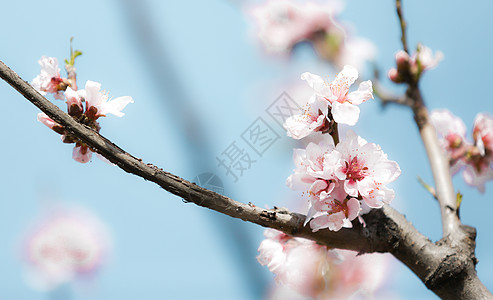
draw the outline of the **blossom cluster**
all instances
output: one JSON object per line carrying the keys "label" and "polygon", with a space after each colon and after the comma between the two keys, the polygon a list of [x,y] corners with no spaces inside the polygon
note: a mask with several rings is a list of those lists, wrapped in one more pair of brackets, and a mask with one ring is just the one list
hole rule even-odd
{"label": "blossom cluster", "polygon": [[[57,58],[43,56],[39,61],[41,68],[40,74],[32,81],[31,85],[43,95],[50,93],[57,99],[66,101],[68,114],[73,118],[80,123],[88,126],[99,133],[101,126],[97,120],[101,117],[112,114],[121,118],[124,114],[122,111],[126,105],[133,102],[132,98],[128,96],[121,97],[108,101],[108,94],[101,90],[101,83],[88,80],[85,85],[85,89],[78,90],[75,78],[75,68],[73,67],[74,57],[72,54],[71,62],[66,61],[67,78],[61,78],[60,71]],[[81,163],[87,163],[91,158],[93,152],[90,147],[66,130],[65,128],[43,113],[39,113],[37,117],[39,121],[61,135],[62,142],[67,143],[75,143],[72,158]],[[101,155],[100,158],[104,159]]]}
{"label": "blossom cluster", "polygon": [[288,288],[302,296],[314,299],[347,299],[354,295],[369,296],[378,288],[382,281],[388,265],[385,255],[371,255],[357,256],[356,252],[344,250],[329,249],[325,246],[321,246],[310,240],[291,237],[277,230],[267,229],[264,233],[265,238],[259,246],[257,260],[275,274],[275,279],[277,283]]}
{"label": "blossom cluster", "polygon": [[309,143],[305,149],[294,149],[295,171],[287,180],[287,185],[292,189],[305,191],[309,201],[309,210],[307,216],[307,222],[311,220],[310,225],[314,232],[323,228],[337,231],[344,227],[352,227],[351,221],[373,208],[380,208],[385,203],[389,203],[394,197],[394,191],[386,186],[397,178],[400,174],[400,168],[396,162],[388,160],[387,156],[378,145],[368,142],[351,131],[336,145],[332,136],[338,136],[337,124],[355,125],[359,117],[360,110],[357,105],[369,99],[373,98],[371,81],[365,81],[361,83],[357,91],[349,92],[349,87],[357,80],[358,73],[356,69],[350,66],[345,66],[332,83],[326,83],[319,76],[305,72],[302,77],[315,90],[303,114],[292,116],[286,120],[285,125],[288,135],[296,139],[300,139],[316,132],[321,132],[319,143]]}
{"label": "blossom cluster", "polygon": [[418,44],[416,52],[410,56],[407,52],[400,50],[395,54],[396,68],[391,68],[388,72],[389,79],[396,83],[401,83],[406,81],[406,77],[410,76],[416,80],[418,79],[424,71],[435,68],[443,58],[443,54],[441,51],[437,51],[434,56],[431,49],[423,45]]}
{"label": "blossom cluster", "polygon": [[430,115],[431,121],[435,127],[441,143],[442,147],[450,160],[451,172],[456,174],[463,170],[463,178],[466,183],[477,188],[482,194],[485,189],[485,182],[493,179],[493,117],[485,113],[480,113],[476,116],[472,132],[473,142],[470,142],[466,137],[466,127],[463,121],[447,110],[435,110]]}
{"label": "blossom cluster", "polygon": [[334,64],[339,68],[346,64],[351,64],[360,67],[365,61],[373,58],[375,54],[375,47],[369,40],[346,35],[346,29],[335,18],[343,10],[343,2],[334,0],[328,1],[324,4],[315,2],[297,2],[285,0],[269,0],[265,4],[252,8],[251,13],[257,26],[257,35],[269,52],[278,53],[289,53],[299,44],[306,41],[312,44],[320,57]]}

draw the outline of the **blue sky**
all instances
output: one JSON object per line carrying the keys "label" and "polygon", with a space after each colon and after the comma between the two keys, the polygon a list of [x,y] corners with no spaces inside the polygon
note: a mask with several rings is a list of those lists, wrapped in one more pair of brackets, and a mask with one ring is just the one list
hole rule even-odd
{"label": "blue sky", "polygon": [[[285,179],[293,169],[291,157],[294,144],[264,110],[284,91],[290,92],[299,81],[299,75],[306,71],[333,76],[327,66],[317,60],[310,48],[303,47],[289,60],[267,57],[252,37],[248,20],[237,1],[130,1],[10,1],[2,4],[0,59],[29,82],[39,71],[37,60],[43,55],[58,57],[60,61],[68,55],[69,37],[75,36],[74,46],[84,52],[77,62],[79,85],[88,80],[99,81],[112,97],[131,95],[136,102],[127,107],[123,118],[109,117],[101,121],[101,133],[132,154],[187,179],[205,172],[214,173],[222,179],[226,195],[261,206],[294,206],[289,200],[299,195],[285,187]],[[81,205],[92,211],[108,225],[113,237],[113,253],[88,290],[67,288],[66,293],[75,299],[257,299],[273,277],[254,260],[263,229],[183,202],[154,185],[95,159],[84,166],[71,160],[72,147],[61,143],[58,136],[36,121],[38,110],[5,83],[0,83],[1,140],[0,156],[4,158],[0,180],[0,299],[51,299],[57,295],[37,292],[27,286],[23,277],[23,266],[17,253],[21,236],[36,217],[55,203]],[[448,108],[464,120],[470,133],[476,112],[493,112],[492,96],[487,93],[493,62],[489,57],[492,44],[489,32],[493,25],[490,15],[493,4],[487,1],[467,5],[444,1],[404,1],[404,11],[409,24],[409,40],[411,47],[420,42],[446,55],[438,68],[425,74],[421,86],[429,109]],[[406,214],[416,227],[435,241],[442,236],[438,205],[417,183],[416,177],[433,182],[411,112],[401,107],[381,108],[377,100],[363,104],[361,118],[355,130],[369,141],[380,144],[389,157],[399,163],[403,173],[393,185],[398,195],[392,205]],[[377,64],[385,71],[393,65],[393,55],[399,48],[399,35],[393,1],[353,1],[347,3],[340,19],[352,24],[356,34],[371,40],[378,46]],[[485,195],[468,188],[458,176],[453,183],[465,195],[461,213],[464,223],[477,227],[478,273],[487,287],[493,289],[491,248],[493,239],[489,232],[493,207],[493,184],[487,183]],[[281,136],[236,182],[217,166],[216,159],[233,141],[242,146],[241,133],[260,116]],[[397,265],[389,279],[389,287],[404,299],[434,299],[417,278],[402,265]],[[143,35],[134,22],[139,15],[145,20],[144,29],[153,35]],[[387,85],[397,93],[402,88]]]}

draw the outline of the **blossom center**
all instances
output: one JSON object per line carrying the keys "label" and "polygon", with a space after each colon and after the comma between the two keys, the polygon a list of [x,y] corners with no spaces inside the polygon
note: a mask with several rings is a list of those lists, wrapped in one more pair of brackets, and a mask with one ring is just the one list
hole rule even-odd
{"label": "blossom center", "polygon": [[327,204],[329,209],[328,213],[331,214],[337,213],[342,211],[347,218],[349,215],[349,210],[347,206],[348,199],[346,199],[342,201],[336,200],[331,201],[325,203]]}
{"label": "blossom center", "polygon": [[454,149],[459,148],[462,144],[462,138],[459,134],[453,133],[447,135],[446,138],[450,148]]}
{"label": "blossom center", "polygon": [[[331,90],[333,95],[338,99],[334,100],[340,103],[343,103],[348,101],[347,97],[350,85],[348,81],[346,80],[341,83],[331,85]],[[331,101],[329,102],[333,102],[335,101]]]}
{"label": "blossom center", "polygon": [[364,163],[362,161],[358,161],[358,156],[357,158],[356,156],[351,159],[349,164],[347,160],[345,163],[345,167],[343,171],[346,175],[347,178],[354,181],[358,181],[363,179],[367,174],[368,167],[366,167]]}

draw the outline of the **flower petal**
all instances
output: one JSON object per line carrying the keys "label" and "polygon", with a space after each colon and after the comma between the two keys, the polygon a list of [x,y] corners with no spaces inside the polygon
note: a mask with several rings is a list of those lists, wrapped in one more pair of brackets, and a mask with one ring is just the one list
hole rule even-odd
{"label": "flower petal", "polygon": [[369,80],[361,83],[357,91],[352,92],[348,94],[348,98],[349,102],[355,105],[358,105],[370,99],[373,99],[373,95],[372,82]]}
{"label": "flower petal", "polygon": [[359,118],[360,110],[358,107],[348,102],[340,103],[335,101],[332,105],[332,110],[331,110],[334,120],[338,123],[342,124],[346,124],[350,126],[354,126],[357,122]]}
{"label": "flower petal", "polygon": [[80,92],[81,94],[85,94],[85,98],[86,104],[88,108],[94,106],[94,107],[98,107],[103,101],[102,97],[102,93],[100,93],[101,84],[100,83],[88,80],[86,83],[84,92]]}
{"label": "flower petal", "polygon": [[46,115],[45,113],[38,113],[37,118],[37,120],[45,125],[51,129],[56,125],[58,125],[58,123],[57,123]]}
{"label": "flower petal", "polygon": [[358,200],[354,198],[352,198],[347,202],[348,212],[348,219],[351,221],[355,219],[359,214],[360,210],[360,204]]}
{"label": "flower petal", "polygon": [[301,80],[306,80],[309,85],[309,86],[313,88],[315,92],[323,96],[329,95],[330,91],[329,87],[326,83],[320,76],[313,74],[309,72],[306,72],[301,75]]}
{"label": "flower petal", "polygon": [[87,146],[75,146],[73,150],[73,154],[72,156],[74,160],[81,163],[85,163],[89,162],[92,156],[92,152],[89,150]]}
{"label": "flower petal", "polygon": [[70,106],[74,104],[78,106],[82,111],[82,103],[79,94],[71,88],[69,87],[68,86],[65,92],[64,92],[66,100],[67,105],[70,109]]}
{"label": "flower petal", "polygon": [[342,71],[337,75],[335,79],[331,84],[332,87],[345,87],[346,91],[348,90],[351,85],[355,82],[358,77],[358,72],[355,68],[350,65],[345,65]]}
{"label": "flower petal", "polygon": [[98,113],[98,114],[102,115],[106,115],[110,113],[118,117],[121,117],[125,115],[121,110],[122,110],[130,103],[134,103],[132,97],[128,96],[122,96],[124,97],[119,97],[115,99],[102,104],[101,109]]}

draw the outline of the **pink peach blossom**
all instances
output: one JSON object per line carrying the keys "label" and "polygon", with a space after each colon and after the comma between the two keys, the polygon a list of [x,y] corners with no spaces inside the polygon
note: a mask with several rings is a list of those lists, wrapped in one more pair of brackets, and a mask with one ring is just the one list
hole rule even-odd
{"label": "pink peach blossom", "polygon": [[349,196],[357,198],[360,195],[368,206],[374,208],[382,207],[384,203],[389,203],[394,197],[394,191],[386,187],[387,184],[392,182],[400,175],[401,171],[398,165],[395,161],[388,160],[387,156],[377,144],[370,143],[358,136],[353,131],[348,131],[345,137],[325,159],[326,167],[333,169],[336,177],[343,182],[345,190]]}
{"label": "pink peach blossom", "polygon": [[324,228],[328,228],[333,231],[337,231],[344,227],[347,228],[352,228],[352,222],[360,213],[360,202],[355,198],[349,197],[344,189],[343,184],[337,183],[331,192],[324,198],[316,199],[312,199],[309,212],[307,215],[307,220],[313,217],[313,218],[310,222],[310,226],[314,232]]}
{"label": "pink peach blossom", "polygon": [[486,182],[493,179],[493,118],[487,114],[483,113],[479,113],[476,117],[473,129],[474,144],[468,141],[465,136],[466,128],[461,119],[455,116],[447,110],[435,110],[430,115],[431,120],[435,127],[442,146],[451,163],[451,173],[455,174],[463,169],[463,177],[465,182],[471,186],[478,188],[479,192],[484,192]]}
{"label": "pink peach blossom", "polygon": [[75,147],[73,149],[73,153],[72,158],[76,161],[82,163],[86,163],[90,161],[92,156],[92,151],[90,150],[88,146],[78,143],[77,143]]}
{"label": "pink peach blossom", "polygon": [[296,167],[293,174],[288,177],[286,183],[292,190],[301,190],[308,193],[307,194],[311,198],[318,199],[327,197],[325,196],[332,191],[334,185],[330,180],[334,178],[333,171],[326,168],[324,164],[325,156],[334,149],[334,144],[332,138],[327,135],[327,139],[321,141],[317,144],[313,143],[309,143],[306,149],[294,149],[293,159]]}
{"label": "pink peach blossom", "polygon": [[49,117],[44,113],[38,113],[37,118],[37,120],[45,125],[51,129],[53,129],[59,123],[57,123]]}
{"label": "pink peach blossom", "polygon": [[430,119],[436,130],[442,147],[446,153],[453,161],[451,168],[453,174],[457,173],[463,165],[464,161],[460,157],[465,154],[465,149],[472,145],[466,139],[466,127],[462,120],[454,115],[449,111],[445,109],[440,110],[435,110],[431,112]]}

